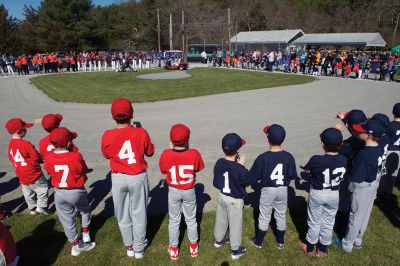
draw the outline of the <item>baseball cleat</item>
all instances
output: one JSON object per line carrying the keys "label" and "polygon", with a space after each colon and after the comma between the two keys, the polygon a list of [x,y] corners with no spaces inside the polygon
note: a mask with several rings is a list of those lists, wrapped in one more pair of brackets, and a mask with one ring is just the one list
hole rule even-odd
{"label": "baseball cleat", "polygon": [[298,244],[299,249],[304,252],[307,256],[312,257],[310,256],[314,256],[315,255],[311,252],[307,252],[307,244],[302,242],[303,241],[299,241]]}
{"label": "baseball cleat", "polygon": [[88,243],[84,243],[82,242],[77,245],[73,246],[71,250],[71,255],[73,256],[77,256],[81,254],[83,252],[89,251],[93,249],[96,245],[95,242]]}
{"label": "baseball cleat", "polygon": [[362,245],[360,245],[354,244],[354,248],[357,249],[362,249]]}
{"label": "baseball cleat", "polygon": [[198,243],[190,243],[190,251],[191,257],[197,257],[198,255],[199,248]]}
{"label": "baseball cleat", "polygon": [[134,247],[132,246],[128,246],[127,249],[127,256],[130,257],[134,257],[135,255]]}
{"label": "baseball cleat", "polygon": [[91,239],[89,231],[88,232],[82,233],[82,241],[86,243],[92,242],[91,241]]}
{"label": "baseball cleat", "polygon": [[332,239],[332,243],[337,246],[341,246],[342,242],[337,236],[333,236]]}
{"label": "baseball cleat", "polygon": [[262,245],[259,245],[255,243],[255,237],[251,237],[250,239],[249,237],[249,242],[256,248],[261,249],[262,247]]}
{"label": "baseball cleat", "polygon": [[140,252],[135,251],[134,255],[135,259],[142,259],[144,256],[144,251],[140,251]]}
{"label": "baseball cleat", "polygon": [[219,248],[223,246],[224,245],[229,243],[229,239],[227,238],[225,238],[221,241],[216,241],[214,242],[214,246],[215,248]]}
{"label": "baseball cleat", "polygon": [[36,212],[36,208],[32,208],[31,210],[30,208],[30,215],[36,215],[37,213]]}
{"label": "baseball cleat", "polygon": [[284,243],[276,243],[278,249],[280,249],[280,250],[284,248]]}
{"label": "baseball cleat", "polygon": [[245,254],[246,250],[247,249],[243,246],[239,246],[238,250],[234,250],[234,252],[232,249],[231,257],[233,260],[237,260],[238,259]]}
{"label": "baseball cleat", "polygon": [[175,246],[173,246],[169,245],[168,248],[168,252],[170,256],[170,259],[174,261],[179,259],[179,247]]}
{"label": "baseball cleat", "polygon": [[47,209],[43,208],[36,208],[36,212],[37,214],[50,215],[50,213]]}

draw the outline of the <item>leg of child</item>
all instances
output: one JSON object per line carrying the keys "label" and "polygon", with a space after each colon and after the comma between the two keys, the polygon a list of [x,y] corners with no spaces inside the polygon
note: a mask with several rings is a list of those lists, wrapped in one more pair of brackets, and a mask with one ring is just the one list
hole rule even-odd
{"label": "leg of child", "polygon": [[74,243],[79,241],[79,236],[76,230],[75,213],[75,206],[70,204],[79,201],[80,195],[74,191],[63,190],[55,189],[55,206],[57,211],[57,215],[64,229],[65,234],[67,237],[70,243]]}
{"label": "leg of child", "polygon": [[229,203],[227,206],[228,215],[229,219],[229,223],[230,243],[231,249],[232,251],[240,249],[239,248],[241,243],[242,233],[242,226],[243,220],[242,222],[243,204],[243,199],[235,199],[231,198]]}
{"label": "leg of child", "polygon": [[188,236],[190,243],[197,243],[198,239],[198,228],[196,218],[196,214],[197,208],[195,191],[194,188],[184,191],[183,204],[183,212],[185,217],[185,221],[187,226]]}
{"label": "leg of child", "polygon": [[319,242],[325,247],[322,247],[326,249],[326,246],[330,245],[332,240],[332,234],[335,221],[336,214],[338,210],[339,204],[339,192],[337,191],[331,191],[326,195],[326,199],[325,203],[323,207],[322,218],[322,222],[320,232],[320,237]]}
{"label": "leg of child", "polygon": [[222,242],[226,234],[228,227],[228,216],[227,207],[222,195],[220,192],[217,202],[216,216],[214,232],[214,237],[216,242]]}
{"label": "leg of child", "polygon": [[24,197],[29,209],[32,210],[37,207],[36,193],[32,190],[31,185],[27,185],[21,184],[22,190]]}
{"label": "leg of child", "polygon": [[48,205],[48,184],[46,179],[43,174],[34,184],[31,185],[32,190],[36,193],[37,199],[37,206],[38,208],[47,209]]}
{"label": "leg of child", "polygon": [[273,188],[264,187],[261,191],[260,201],[259,206],[259,212],[260,210],[258,221],[258,229],[256,235],[255,244],[260,245],[262,245],[263,240],[267,230],[268,230],[272,212],[273,208],[273,204],[275,200],[276,194],[276,190]]}
{"label": "leg of child", "polygon": [[169,227],[169,245],[174,246],[172,247],[177,247],[179,243],[179,236],[180,232],[179,230],[181,219],[181,215],[182,195],[182,191],[179,190],[169,186],[168,197],[169,222],[168,229]]}
{"label": "leg of child", "polygon": [[368,205],[368,206],[363,217],[360,229],[355,241],[355,245],[359,247],[363,246],[362,245],[362,239],[364,234],[365,234],[368,224],[374,202],[376,195],[377,191],[376,189],[377,183],[376,181],[371,183],[371,188],[370,193],[364,204]]}
{"label": "leg of child", "polygon": [[82,218],[81,220],[81,224],[82,228],[88,228],[90,224],[91,220],[91,209],[89,205],[87,195],[87,191],[85,190],[80,190],[79,193],[79,199],[76,204],[75,206],[77,211],[80,212]]}
{"label": "leg of child", "polygon": [[322,220],[323,206],[324,202],[321,195],[320,191],[314,190],[310,190],[308,202],[308,217],[307,221],[308,227],[308,231],[306,235],[307,245],[307,252],[313,252],[314,246],[318,242],[320,231]]}
{"label": "leg of child", "polygon": [[285,242],[286,220],[287,198],[287,187],[283,186],[276,189],[278,193],[273,205],[274,205],[274,211],[275,209],[274,215],[277,225],[277,233],[276,242],[279,244],[284,244]]}

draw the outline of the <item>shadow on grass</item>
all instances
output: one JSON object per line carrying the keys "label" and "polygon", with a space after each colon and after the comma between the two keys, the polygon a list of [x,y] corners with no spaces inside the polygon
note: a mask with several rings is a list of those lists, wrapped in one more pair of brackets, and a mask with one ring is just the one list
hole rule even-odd
{"label": "shadow on grass", "polygon": [[391,197],[377,201],[375,201],[375,204],[382,212],[387,218],[394,227],[399,228],[400,228],[400,210],[398,202],[398,198],[396,195],[392,195]]}
{"label": "shadow on grass", "polygon": [[[105,179],[98,180],[88,187],[92,188],[90,192],[88,193],[88,197],[89,205],[91,206],[91,210],[94,210],[106,196],[107,196],[111,189],[112,184],[111,183],[111,172],[110,172],[106,175]],[[106,214],[112,215],[112,213],[110,213],[110,210],[105,208],[105,212],[104,215],[108,215]]]}
{"label": "shadow on grass", "polygon": [[32,233],[32,234],[24,238],[16,243],[17,246],[18,256],[20,256],[20,260],[18,265],[52,265],[55,263],[60,252],[63,248],[67,240],[64,234],[55,230],[56,218],[52,218],[54,219],[47,220],[37,226]]}
{"label": "shadow on grass", "polygon": [[161,179],[157,185],[150,191],[149,196],[151,198],[148,207],[148,215],[147,232],[147,236],[150,246],[153,241],[161,226],[165,217],[168,212],[168,187],[164,179]]}
{"label": "shadow on grass", "polygon": [[307,232],[308,227],[307,224],[307,203],[304,197],[300,196],[296,196],[295,191],[293,187],[289,186],[288,189],[288,204],[289,214],[298,233],[299,239],[304,240]]}

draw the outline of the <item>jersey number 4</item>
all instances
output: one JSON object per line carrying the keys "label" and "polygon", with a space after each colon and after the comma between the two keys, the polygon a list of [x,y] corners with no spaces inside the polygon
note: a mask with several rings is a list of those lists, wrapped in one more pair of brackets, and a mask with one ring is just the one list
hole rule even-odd
{"label": "jersey number 4", "polygon": [[126,159],[128,159],[127,163],[129,164],[133,164],[136,163],[135,155],[132,149],[131,142],[132,141],[128,140],[126,141],[125,141],[118,155],[118,156],[121,160]]}
{"label": "jersey number 4", "polygon": [[67,188],[68,186],[67,181],[66,183],[69,172],[69,168],[68,165],[55,165],[55,172],[59,172],[62,171],[62,175],[61,180],[59,184],[59,188]]}
{"label": "jersey number 4", "polygon": [[332,175],[334,176],[338,175],[337,176],[336,178],[331,180],[330,175],[330,169],[327,169],[323,172],[324,176],[324,180],[323,187],[325,188],[329,188],[333,187],[338,186],[343,179],[344,173],[345,175],[346,169],[343,167],[339,167],[341,168],[336,168],[336,169],[332,171]]}
{"label": "jersey number 4", "polygon": [[273,171],[272,170],[271,177],[270,175],[271,180],[277,180],[275,181],[277,185],[284,185],[283,164],[277,164]]}

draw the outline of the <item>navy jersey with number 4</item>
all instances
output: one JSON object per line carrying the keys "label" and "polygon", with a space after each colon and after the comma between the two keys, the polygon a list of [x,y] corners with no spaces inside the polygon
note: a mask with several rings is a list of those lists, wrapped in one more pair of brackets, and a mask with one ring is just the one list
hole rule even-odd
{"label": "navy jersey with number 4", "polygon": [[243,198],[246,196],[246,192],[245,187],[250,184],[250,175],[248,170],[242,165],[238,163],[221,158],[216,163],[214,169],[214,176],[213,183],[214,187],[218,189],[222,194],[235,198]]}
{"label": "navy jersey with number 4", "polygon": [[383,154],[384,152],[381,146],[366,146],[355,156],[354,163],[352,169],[350,173],[350,180],[357,183],[366,182],[370,183],[376,180],[381,171],[382,167]]}
{"label": "navy jersey with number 4", "polygon": [[400,151],[400,121],[392,121],[389,125],[386,132],[390,139],[389,150],[394,151]]}
{"label": "navy jersey with number 4", "polygon": [[288,186],[291,180],[297,178],[297,173],[296,169],[295,160],[293,156],[289,153],[285,151],[274,152],[268,151],[258,156],[250,170],[251,175],[258,181],[260,181],[261,187],[273,187]]}
{"label": "navy jersey with number 4", "polygon": [[347,159],[344,155],[331,155],[325,154],[327,155],[315,155],[311,157],[309,161],[303,168],[310,171],[311,179],[310,178],[311,187],[316,190],[329,189],[334,190],[338,190],[345,173],[346,173]]}

